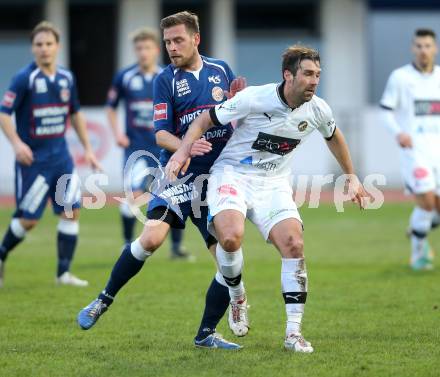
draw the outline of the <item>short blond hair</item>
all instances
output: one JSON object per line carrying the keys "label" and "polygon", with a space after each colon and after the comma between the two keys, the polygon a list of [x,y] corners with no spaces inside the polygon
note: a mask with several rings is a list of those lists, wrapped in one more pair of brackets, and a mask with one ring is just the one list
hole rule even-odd
{"label": "short blond hair", "polygon": [[135,43],[145,40],[150,40],[154,42],[155,44],[159,46],[160,44],[159,36],[157,32],[153,29],[147,27],[143,27],[136,30],[131,33],[129,37],[132,42]]}
{"label": "short blond hair", "polygon": [[31,32],[30,37],[31,43],[33,43],[33,41],[36,35],[41,32],[48,32],[53,34],[55,38],[57,43],[59,43],[60,39],[60,33],[58,29],[51,23],[47,21],[43,21],[39,23],[38,23]]}

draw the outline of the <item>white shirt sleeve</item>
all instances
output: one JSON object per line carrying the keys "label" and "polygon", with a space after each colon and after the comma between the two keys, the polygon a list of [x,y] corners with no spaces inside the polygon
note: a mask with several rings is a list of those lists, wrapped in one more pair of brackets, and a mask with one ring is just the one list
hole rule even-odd
{"label": "white shirt sleeve", "polygon": [[400,87],[397,73],[394,70],[390,76],[387,82],[384,92],[380,101],[380,105],[386,109],[393,110],[399,107],[400,103]]}
{"label": "white shirt sleeve", "polygon": [[332,137],[336,129],[336,124],[330,107],[325,101],[321,99],[317,104],[316,115],[318,123],[318,130],[324,138],[329,139]]}
{"label": "white shirt sleeve", "polygon": [[214,124],[219,125],[226,125],[232,121],[241,119],[246,117],[251,111],[251,98],[250,91],[247,87],[234,96],[221,104],[215,106],[210,112],[211,118]]}
{"label": "white shirt sleeve", "polygon": [[381,108],[380,111],[380,116],[381,122],[392,134],[396,136],[398,134],[402,132],[402,130],[398,124],[397,122],[393,111],[385,108]]}
{"label": "white shirt sleeve", "polygon": [[381,119],[381,123],[394,135],[396,135],[402,131],[397,122],[393,110],[397,109],[400,105],[400,88],[398,76],[395,70],[390,76],[387,82],[384,92],[380,101],[380,105],[382,109],[380,115]]}

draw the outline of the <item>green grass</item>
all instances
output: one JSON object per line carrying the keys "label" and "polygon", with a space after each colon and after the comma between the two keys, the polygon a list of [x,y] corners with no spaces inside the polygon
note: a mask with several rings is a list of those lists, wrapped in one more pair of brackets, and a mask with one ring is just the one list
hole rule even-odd
{"label": "green grass", "polygon": [[[407,266],[409,245],[403,234],[411,208],[409,204],[392,204],[377,210],[360,212],[352,207],[344,213],[336,213],[332,206],[301,210],[306,229],[305,240],[309,277],[309,294],[304,321],[303,332],[315,347],[315,353],[308,355],[292,354],[283,349],[285,314],[280,289],[280,260],[274,248],[265,244],[252,224],[247,227],[244,246],[245,260],[245,278],[250,305],[251,331],[247,337],[238,340],[245,348],[238,352],[209,351],[193,349],[192,340],[200,319],[206,289],[214,273],[214,265],[193,227],[186,232],[185,244],[198,256],[195,264],[169,261],[167,244],[149,261],[140,274],[131,281],[119,295],[116,302],[93,329],[87,332],[80,330],[74,321],[78,310],[90,302],[103,287],[121,248],[118,208],[112,207],[99,211],[86,209],[82,212],[80,241],[73,271],[90,282],[90,287],[83,289],[54,286],[56,220],[48,211],[42,222],[11,255],[7,265],[5,286],[0,292],[0,376],[224,376],[439,376],[440,361],[440,268],[432,272],[412,273]],[[0,232],[4,231],[9,221],[10,209],[2,209],[0,213]],[[218,329],[226,338],[233,339],[223,319]],[[431,235],[432,245],[440,247],[440,231]]]}

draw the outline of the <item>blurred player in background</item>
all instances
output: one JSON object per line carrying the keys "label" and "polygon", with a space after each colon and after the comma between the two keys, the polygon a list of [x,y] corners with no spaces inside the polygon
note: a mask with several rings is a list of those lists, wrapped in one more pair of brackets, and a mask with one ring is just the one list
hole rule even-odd
{"label": "blurred player in background", "polygon": [[[151,176],[145,173],[148,168],[156,168],[159,160],[160,147],[156,143],[153,120],[153,80],[163,70],[157,63],[160,52],[160,44],[158,35],[153,29],[143,28],[134,32],[131,37],[137,59],[137,63],[123,69],[115,75],[113,82],[108,94],[107,105],[107,115],[117,144],[124,149],[124,165],[125,167],[129,158],[136,151],[145,150],[155,156],[156,160],[145,155],[137,158],[132,168],[124,177],[125,183],[132,191],[134,200],[143,195],[151,184]],[[120,204],[120,209],[125,243],[131,243],[136,222],[136,218],[132,208],[135,204],[128,200]],[[171,257],[179,259],[192,259],[191,255],[183,251],[181,245],[183,230],[171,228]],[[120,99],[124,100],[125,110],[125,132],[119,127],[117,109]]]}
{"label": "blurred player in background", "polygon": [[308,281],[303,248],[303,224],[295,203],[292,198],[292,189],[289,175],[292,165],[293,150],[317,129],[327,141],[328,147],[353,185],[353,199],[362,206],[361,198],[365,193],[354,173],[349,151],[342,132],[336,127],[331,110],[324,100],[314,95],[320,79],[320,58],[317,51],[300,46],[292,46],[284,52],[282,66],[283,83],[248,87],[226,101],[201,114],[190,126],[177,152],[171,157],[166,168],[167,175],[176,176],[185,166],[193,145],[208,130],[216,129],[236,120],[238,125],[228,143],[212,167],[208,186],[209,230],[219,238],[216,251],[219,268],[229,286],[233,286],[240,281],[243,263],[242,246],[246,216],[256,225],[263,237],[277,248],[282,257],[281,274],[282,290],[287,316],[285,347],[296,352],[314,352],[311,344],[304,339],[301,332],[301,325],[307,294]]}
{"label": "blurred player in background", "polygon": [[[234,92],[245,86],[242,79],[236,79],[226,62],[201,56],[198,51],[200,40],[198,17],[188,12],[181,12],[164,18],[161,22],[166,49],[172,62],[154,81],[154,121],[158,145],[164,148],[161,152],[161,163],[165,165],[172,152],[176,151],[189,125],[198,114],[224,101],[226,91]],[[194,183],[199,175],[207,174],[211,166],[220,153],[232,133],[232,127],[229,123],[209,133],[195,143],[191,153],[194,157],[189,168],[189,174],[182,178],[186,181],[178,185],[154,191],[155,198],[148,204],[148,220],[140,237],[125,247],[114,267],[110,278],[103,292],[90,304],[78,314],[78,323],[84,329],[91,328],[112,303],[117,292],[134,276],[140,271],[145,262],[163,243],[171,227],[183,228],[188,216],[198,229],[211,252],[215,256],[216,239],[207,232],[207,206],[201,207],[201,216],[197,216],[192,209],[192,200],[203,199],[205,195],[206,181],[203,187],[197,187]],[[221,273],[217,272],[207,292],[205,309],[199,330],[195,339],[195,346],[207,348],[239,349],[239,345],[227,341],[215,333],[216,327],[231,302],[231,308],[228,322],[231,329],[238,336],[246,335],[248,331],[247,308],[246,296],[243,283],[239,281],[229,289]]]}
{"label": "blurred player in background", "polygon": [[[73,162],[67,148],[65,133],[69,116],[76,132],[85,150],[85,158],[92,168],[100,168],[89,141],[84,117],[81,113],[74,76],[71,72],[56,65],[60,34],[54,26],[47,22],[40,22],[31,33],[32,52],[36,60],[18,72],[4,96],[0,109],[0,126],[13,147],[16,156],[15,175],[15,194],[17,207],[0,247],[0,286],[3,282],[5,261],[10,251],[24,240],[26,233],[36,226],[43,213],[50,197],[54,213],[60,218],[57,228],[58,269],[56,283],[78,286],[88,286],[87,281],[79,279],[69,272],[78,238],[79,226],[78,220],[81,195],[79,180],[75,173]],[[57,187],[60,177],[66,174],[74,174],[64,187]],[[16,128],[12,119],[12,113],[15,113]]]}
{"label": "blurred player in background", "polygon": [[410,266],[415,270],[425,270],[433,268],[433,253],[427,240],[427,236],[431,229],[440,224],[440,67],[434,64],[437,52],[436,35],[431,29],[417,29],[413,38],[412,49],[414,56],[413,62],[393,71],[389,78],[380,103],[382,110],[383,124],[394,134],[400,150],[401,169],[405,186],[414,196],[415,206],[410,218],[411,246]]}

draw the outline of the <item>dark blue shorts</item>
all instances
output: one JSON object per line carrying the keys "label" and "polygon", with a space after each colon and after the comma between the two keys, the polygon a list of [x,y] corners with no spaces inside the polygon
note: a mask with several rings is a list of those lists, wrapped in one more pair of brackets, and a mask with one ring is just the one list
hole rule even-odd
{"label": "dark blue shorts", "polygon": [[207,227],[208,209],[206,201],[207,183],[207,179],[208,175],[200,176],[193,174],[190,178],[188,174],[182,179],[171,184],[167,184],[162,180],[158,179],[153,183],[152,190],[153,198],[148,204],[147,215],[148,219],[164,221],[174,228],[184,229],[186,221],[189,217],[193,223],[198,229],[208,247],[218,242],[208,231]]}
{"label": "dark blue shorts", "polygon": [[43,163],[34,162],[31,166],[26,166],[16,162],[15,167],[15,186],[16,210],[14,217],[29,219],[40,219],[43,213],[50,196],[54,213],[58,215],[65,211],[69,211],[80,207],[81,197],[80,177],[75,173],[73,162],[70,156],[67,157],[62,159]]}

